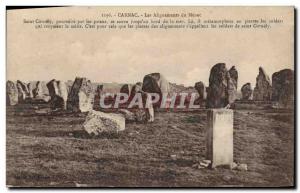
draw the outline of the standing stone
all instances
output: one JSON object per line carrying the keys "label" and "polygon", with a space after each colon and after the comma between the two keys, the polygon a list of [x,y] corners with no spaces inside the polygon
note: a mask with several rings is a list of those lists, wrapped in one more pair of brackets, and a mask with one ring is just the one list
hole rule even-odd
{"label": "standing stone", "polygon": [[212,67],[212,68],[210,72],[209,82],[209,86],[207,100],[207,108],[223,108],[228,104],[227,93],[226,95],[227,89],[227,71],[225,63],[219,63]]}
{"label": "standing stone", "polygon": [[142,90],[145,92],[152,93],[159,93],[157,94],[167,93],[170,91],[170,87],[169,83],[163,75],[159,73],[153,73],[145,76],[143,80]]}
{"label": "standing stone", "polygon": [[159,73],[153,73],[145,76],[143,80],[142,91],[144,92],[151,93],[155,93],[159,94],[159,98],[160,97],[158,102],[152,105],[155,107],[161,106],[162,98],[163,95],[169,95],[170,91],[170,85],[166,78],[161,74]]}
{"label": "standing stone", "polygon": [[7,81],[6,86],[6,104],[10,106],[12,105],[16,105],[18,102],[18,90],[14,82],[10,81]]}
{"label": "standing stone", "polygon": [[[194,88],[198,93],[199,96],[198,97],[194,102],[195,105],[200,105],[200,107],[205,106],[205,101],[207,94],[207,90],[203,82],[200,81],[195,83]],[[191,94],[189,94],[187,98],[186,97],[186,101],[185,104],[189,104],[190,102]],[[176,98],[176,104],[177,106],[180,102],[180,97],[178,98]]]}
{"label": "standing stone", "polygon": [[259,67],[259,73],[256,79],[256,85],[253,92],[253,100],[262,101],[270,101],[271,97],[272,89],[269,77],[266,73],[262,67]]}
{"label": "standing stone", "polygon": [[67,105],[67,110],[69,110],[73,112],[86,112],[92,110],[93,93],[93,89],[91,81],[84,78],[76,77],[69,94],[68,96]]}
{"label": "standing stone", "polygon": [[294,106],[294,74],[293,70],[287,69],[285,69],[274,73],[272,76],[272,99],[273,101],[277,101],[280,107],[284,107],[285,108]]}
{"label": "standing stone", "polygon": [[27,85],[29,96],[29,98],[33,98],[33,84],[32,83],[28,83]]}
{"label": "standing stone", "polygon": [[147,117],[147,121],[150,122],[154,122],[154,112],[153,105],[151,101],[151,95],[148,93],[142,93],[143,103],[143,107],[144,105]]}
{"label": "standing stone", "polygon": [[229,70],[231,71],[227,71],[226,64],[224,63],[219,63],[215,65],[214,65],[210,72],[209,83],[209,87],[207,90],[207,95],[206,104],[207,108],[222,108],[227,107],[233,103],[236,99],[237,95],[237,88],[238,74],[234,66]]}
{"label": "standing stone", "polygon": [[204,83],[200,81],[201,82],[196,82],[195,85],[196,86],[194,86],[197,91],[199,95],[199,100],[204,100],[205,98],[205,87]]}
{"label": "standing stone", "polygon": [[207,122],[206,145],[206,159],[211,160],[212,168],[216,167],[220,165],[227,165],[231,166],[233,162],[233,110],[229,109],[210,109],[207,114]]}
{"label": "standing stone", "polygon": [[30,97],[29,96],[29,94],[30,96],[27,85],[26,84],[19,80],[17,80],[17,84],[18,96],[18,102],[21,103],[25,102],[25,99]]}
{"label": "standing stone", "polygon": [[100,107],[100,102],[101,96],[103,93],[103,85],[98,85],[95,91],[95,93],[93,107],[94,110],[98,110]]}
{"label": "standing stone", "polygon": [[234,103],[234,102],[237,98],[237,93],[238,77],[238,73],[236,69],[235,70],[235,66],[232,66],[230,70],[228,71],[227,76],[228,76],[227,79],[227,87],[228,103],[230,104]]}
{"label": "standing stone", "polygon": [[42,88],[40,82],[41,81],[37,81],[36,86],[33,90],[32,93],[33,91],[33,97],[36,98],[42,95]]}
{"label": "standing stone", "polygon": [[37,99],[41,99],[45,101],[46,102],[47,102],[52,98],[49,95],[49,91],[48,93],[47,88],[44,82],[38,81],[36,83],[36,87],[34,88],[32,92],[33,94],[33,98]]}
{"label": "standing stone", "polygon": [[46,85],[49,91],[49,94],[51,98],[49,102],[50,102],[50,105],[51,109],[66,109],[67,94],[67,90],[66,85],[64,82],[58,81],[54,79],[49,82],[48,81],[47,85]]}
{"label": "standing stone", "polygon": [[[131,92],[132,88],[131,85],[125,84],[121,87],[120,92],[120,93],[125,94],[128,96],[129,99]],[[122,97],[124,96],[120,97],[120,101],[121,100],[125,99]]]}
{"label": "standing stone", "polygon": [[141,91],[142,91],[142,82],[138,82],[134,85],[133,86],[131,90],[130,96],[129,97],[129,101],[131,101],[135,95],[137,93]]}
{"label": "standing stone", "polygon": [[132,89],[130,85],[126,84],[125,84],[121,87],[120,92],[121,93],[123,93],[128,95],[129,96],[131,92],[131,88]]}
{"label": "standing stone", "polygon": [[236,89],[238,85],[238,73],[235,67],[236,66],[232,66],[230,70],[228,71],[232,81],[235,87]]}
{"label": "standing stone", "polygon": [[251,83],[247,83],[243,85],[241,89],[242,96],[242,100],[250,100],[251,98],[252,92]]}
{"label": "standing stone", "polygon": [[72,86],[74,82],[72,80],[68,80],[66,81],[67,93],[69,94],[71,90]]}
{"label": "standing stone", "polygon": [[133,91],[130,93],[134,92],[138,92],[142,90],[142,87],[143,83],[142,82],[138,82],[133,86],[131,91]]}

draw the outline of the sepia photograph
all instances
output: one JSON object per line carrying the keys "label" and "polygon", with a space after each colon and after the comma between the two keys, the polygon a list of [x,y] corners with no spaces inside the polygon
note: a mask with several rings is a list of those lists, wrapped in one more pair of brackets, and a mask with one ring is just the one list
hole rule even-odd
{"label": "sepia photograph", "polygon": [[6,11],[6,187],[12,188],[155,188],[295,188],[296,149],[295,124],[296,85],[295,74],[295,7],[291,6],[77,6],[55,7],[19,7],[7,6]]}

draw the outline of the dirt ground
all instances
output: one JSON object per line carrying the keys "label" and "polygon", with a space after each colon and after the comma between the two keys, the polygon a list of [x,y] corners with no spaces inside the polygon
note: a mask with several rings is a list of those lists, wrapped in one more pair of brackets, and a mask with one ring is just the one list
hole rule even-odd
{"label": "dirt ground", "polygon": [[126,124],[126,131],[122,132],[117,135],[103,135],[97,138],[92,138],[86,135],[81,126],[85,118],[85,114],[69,114],[59,113],[45,116],[23,112],[17,114],[15,107],[7,107],[7,139],[6,143],[7,159],[7,185],[12,186],[34,187],[38,186],[49,187],[81,187],[85,186],[102,187],[232,187],[290,186],[294,185],[294,133],[293,112],[281,110],[238,110],[234,112],[234,160],[239,163],[246,163],[249,171],[239,171],[222,168],[213,169],[195,169],[192,165],[205,158],[205,143],[206,111],[202,110],[190,112],[161,112],[155,114],[155,123],[142,124],[132,123]]}

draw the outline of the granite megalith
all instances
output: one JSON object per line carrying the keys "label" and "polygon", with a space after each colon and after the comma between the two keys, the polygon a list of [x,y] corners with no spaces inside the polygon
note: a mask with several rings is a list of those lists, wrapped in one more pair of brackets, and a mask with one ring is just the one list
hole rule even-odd
{"label": "granite megalith", "polygon": [[50,101],[51,97],[50,96],[46,85],[45,82],[39,81],[36,82],[36,86],[32,91],[34,100],[35,99],[40,99],[46,102]]}
{"label": "granite megalith", "polygon": [[117,133],[121,131],[125,130],[125,118],[124,116],[120,114],[110,113],[106,113],[98,111],[90,110],[83,124],[83,129],[90,135],[94,135],[96,136],[103,133]]}
{"label": "granite megalith", "polygon": [[266,73],[262,67],[259,67],[259,73],[257,77],[256,78],[256,85],[253,92],[253,100],[260,101],[270,101],[271,99],[272,88],[269,76]]}
{"label": "granite megalith", "polygon": [[15,83],[11,81],[7,81],[6,84],[6,104],[10,106],[15,105],[18,103],[18,91],[17,87]]}
{"label": "granite megalith", "polygon": [[289,69],[286,69],[273,73],[272,78],[272,101],[276,101],[280,107],[292,107],[294,104],[294,71]]}
{"label": "granite megalith", "polygon": [[74,112],[86,112],[92,110],[93,107],[92,104],[94,98],[93,94],[93,89],[91,81],[85,78],[76,77],[75,81],[74,82],[68,95],[67,104],[67,110]]}
{"label": "granite megalith", "polygon": [[206,92],[204,83],[201,81],[197,82],[196,82],[194,87],[197,91],[199,95],[199,99],[198,97],[199,100],[204,100],[205,98],[205,93],[206,95],[205,91]]}
{"label": "granite megalith", "polygon": [[253,89],[252,91],[251,84],[252,83],[247,83],[243,85],[241,89],[242,96],[242,100],[250,100],[252,95]]}
{"label": "granite megalith", "polygon": [[18,96],[18,102],[21,103],[25,102],[25,99],[29,98],[30,96],[28,88],[26,84],[26,83],[23,82],[19,80],[17,80],[17,84]]}
{"label": "granite megalith", "polygon": [[234,66],[228,71],[225,63],[219,63],[215,65],[211,69],[210,73],[209,82],[209,87],[206,89],[207,91],[206,107],[209,108],[228,108],[236,100],[237,94],[237,88],[238,74]]}
{"label": "granite megalith", "polygon": [[49,94],[51,98],[49,102],[50,104],[50,108],[55,110],[56,109],[66,109],[66,103],[68,94],[67,91],[66,85],[64,82],[53,79],[49,82],[48,82],[46,86],[47,86],[49,93]]}
{"label": "granite megalith", "polygon": [[95,110],[100,108],[100,102],[101,96],[103,93],[103,85],[97,85],[95,92],[93,105],[93,109],[95,109]]}

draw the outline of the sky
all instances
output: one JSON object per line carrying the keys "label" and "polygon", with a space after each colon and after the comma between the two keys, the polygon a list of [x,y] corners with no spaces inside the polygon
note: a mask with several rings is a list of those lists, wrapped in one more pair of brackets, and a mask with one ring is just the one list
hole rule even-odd
{"label": "sky", "polygon": [[[239,73],[238,88],[249,81],[254,88],[259,66],[263,67],[270,78],[273,73],[285,68],[293,69],[294,61],[293,14],[293,7],[282,8],[266,7],[226,7],[152,7],[144,8],[136,7],[132,8],[92,7],[70,7],[68,8],[57,8],[18,10],[12,10],[7,12],[7,79],[27,81],[36,80],[43,80],[48,81],[54,78],[60,80],[74,80],[76,76],[86,77],[93,82],[105,82],[134,83],[143,80],[144,75],[155,72],[163,73],[169,82],[190,86],[194,86],[195,82],[201,81],[208,85],[209,73],[212,66],[220,62],[225,63],[228,69],[234,65]],[[185,30],[176,29],[164,30],[100,30],[66,29],[60,30],[36,29],[32,26],[23,23],[23,19],[74,19],[99,18],[100,13],[109,12],[151,12],[158,12],[162,13],[169,12],[183,12],[181,11],[202,13],[202,19],[256,19],[260,18],[269,19],[279,18],[283,20],[283,24],[275,25],[266,30],[260,29],[241,30],[227,29]]]}

